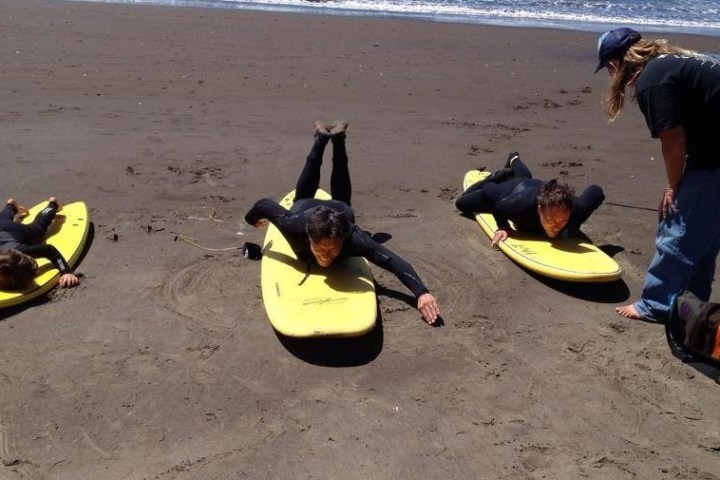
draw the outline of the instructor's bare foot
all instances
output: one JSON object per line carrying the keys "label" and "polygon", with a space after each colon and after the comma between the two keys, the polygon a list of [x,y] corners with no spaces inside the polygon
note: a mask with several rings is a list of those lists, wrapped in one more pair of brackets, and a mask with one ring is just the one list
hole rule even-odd
{"label": "instructor's bare foot", "polygon": [[645,320],[645,318],[639,314],[633,304],[625,305],[626,306],[615,307],[616,313],[625,318],[636,320]]}

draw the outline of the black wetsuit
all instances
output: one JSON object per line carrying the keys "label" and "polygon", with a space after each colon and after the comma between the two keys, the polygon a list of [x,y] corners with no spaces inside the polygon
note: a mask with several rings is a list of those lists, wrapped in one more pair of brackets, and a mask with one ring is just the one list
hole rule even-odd
{"label": "black wetsuit", "polygon": [[331,180],[331,191],[333,200],[320,200],[313,198],[319,185],[323,151],[328,141],[328,136],[317,136],[297,184],[295,201],[290,210],[267,198],[259,200],[246,215],[245,220],[252,225],[265,218],[278,228],[288,242],[298,258],[309,261],[315,260],[310,248],[310,242],[306,229],[307,217],[320,205],[341,212],[345,212],[351,222],[351,229],[336,260],[354,256],[363,257],[372,263],[395,274],[402,283],[417,297],[429,292],[410,264],[372,239],[370,235],[354,224],[355,218],[351,206],[351,186],[347,164],[348,160],[345,148],[345,142],[342,136],[333,136],[333,168]]}
{"label": "black wetsuit", "polygon": [[0,213],[0,250],[14,249],[34,258],[46,258],[63,274],[73,272],[67,262],[54,246],[44,243],[44,237],[58,209],[58,205],[54,202],[49,202],[47,207],[42,210],[29,225],[14,222],[14,218],[17,213],[16,207],[8,203]]}
{"label": "black wetsuit", "polygon": [[[456,208],[468,215],[475,213],[492,213],[500,230],[511,230],[509,222],[512,221],[518,231],[526,233],[546,235],[539,218],[537,198],[540,188],[547,182],[532,178],[532,174],[519,157],[515,157],[509,168],[502,169],[468,188],[456,201]],[[592,184],[578,197],[572,196],[572,210],[568,223],[560,233],[576,231],[604,201],[605,197],[601,187]]]}

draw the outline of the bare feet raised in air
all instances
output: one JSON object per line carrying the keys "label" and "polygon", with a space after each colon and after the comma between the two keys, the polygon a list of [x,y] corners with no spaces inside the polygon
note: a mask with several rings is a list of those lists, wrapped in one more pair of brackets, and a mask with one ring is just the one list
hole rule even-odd
{"label": "bare feet raised in air", "polygon": [[344,120],[334,120],[331,125],[331,129],[329,133],[331,137],[344,137],[346,133],[348,125],[348,122]]}
{"label": "bare feet raised in air", "polygon": [[330,126],[319,120],[317,121],[316,121],[314,125],[315,129],[315,133],[317,136],[326,137],[330,137]]}
{"label": "bare feet raised in air", "polygon": [[615,307],[616,313],[625,318],[636,320],[647,320],[639,314],[633,304],[623,306]]}
{"label": "bare feet raised in air", "polygon": [[28,210],[26,207],[19,205],[17,201],[15,199],[11,198],[9,199],[8,199],[6,203],[13,206],[20,217],[21,218],[27,215],[28,214]]}

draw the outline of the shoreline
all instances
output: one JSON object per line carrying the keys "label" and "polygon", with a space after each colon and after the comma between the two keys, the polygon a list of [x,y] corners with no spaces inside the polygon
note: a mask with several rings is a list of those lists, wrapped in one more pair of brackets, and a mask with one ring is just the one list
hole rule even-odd
{"label": "shoreline", "polygon": [[336,8],[323,6],[322,8],[308,5],[236,4],[214,0],[191,0],[182,5],[173,0],[138,0],[131,2],[123,0],[65,0],[81,3],[97,3],[178,8],[191,8],[233,10],[275,13],[301,14],[361,18],[374,18],[425,22],[520,28],[554,29],[571,31],[600,33],[622,25],[655,35],[668,34],[720,37],[720,28],[707,26],[687,25],[672,25],[660,23],[649,24],[630,20],[618,22],[595,20],[584,21],[575,19],[541,18],[534,19],[523,17],[458,14],[438,14],[426,12],[397,12]]}

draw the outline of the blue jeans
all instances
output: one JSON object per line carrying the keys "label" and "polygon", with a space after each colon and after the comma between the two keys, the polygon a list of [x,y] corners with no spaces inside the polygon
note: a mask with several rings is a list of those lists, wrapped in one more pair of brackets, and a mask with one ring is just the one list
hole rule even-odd
{"label": "blue jeans", "polygon": [[682,290],[689,290],[704,302],[709,300],[715,269],[716,259],[720,250],[720,169],[709,170],[685,171],[675,198],[677,211],[668,215],[659,225],[656,236],[656,253],[646,273],[641,299],[634,304],[638,313],[648,321],[665,322],[668,317],[674,297]]}

